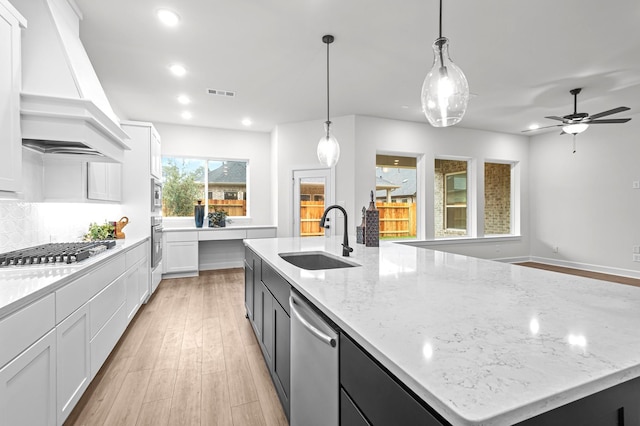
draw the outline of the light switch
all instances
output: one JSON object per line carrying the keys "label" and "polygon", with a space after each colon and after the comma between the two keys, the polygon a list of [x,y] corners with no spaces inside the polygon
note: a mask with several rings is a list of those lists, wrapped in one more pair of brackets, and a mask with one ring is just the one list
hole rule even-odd
{"label": "light switch", "polygon": [[640,181],[633,181],[632,184],[632,188],[635,189],[640,189]]}

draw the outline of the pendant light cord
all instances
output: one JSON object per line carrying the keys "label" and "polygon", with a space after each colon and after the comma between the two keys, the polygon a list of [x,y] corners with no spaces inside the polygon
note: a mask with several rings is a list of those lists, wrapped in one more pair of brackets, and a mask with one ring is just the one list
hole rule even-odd
{"label": "pendant light cord", "polygon": [[439,47],[439,51],[440,61],[441,67],[442,67],[444,63],[443,59],[442,38],[442,0],[440,0],[439,5],[440,5],[439,12],[439,37],[438,42],[441,43]]}
{"label": "pendant light cord", "polygon": [[442,0],[440,0],[439,19],[439,38],[442,38]]}
{"label": "pendant light cord", "polygon": [[327,42],[327,93],[327,123],[330,123],[330,117],[329,104],[330,106],[329,99],[330,94],[329,81],[329,48],[330,42]]}

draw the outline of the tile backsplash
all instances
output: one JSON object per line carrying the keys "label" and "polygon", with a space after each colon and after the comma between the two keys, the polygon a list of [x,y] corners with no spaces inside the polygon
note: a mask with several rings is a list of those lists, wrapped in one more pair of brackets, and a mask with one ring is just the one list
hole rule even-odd
{"label": "tile backsplash", "polygon": [[95,222],[101,224],[107,221],[118,221],[122,215],[122,207],[118,205],[95,203],[34,203],[9,200],[0,202],[0,252],[4,252],[50,242],[79,241],[87,231],[90,223]]}

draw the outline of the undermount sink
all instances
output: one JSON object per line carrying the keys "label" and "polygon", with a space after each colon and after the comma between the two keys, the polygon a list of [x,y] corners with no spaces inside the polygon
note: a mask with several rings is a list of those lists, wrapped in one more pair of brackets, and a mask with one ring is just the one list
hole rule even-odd
{"label": "undermount sink", "polygon": [[279,257],[297,267],[308,270],[317,270],[330,269],[345,268],[362,266],[356,263],[348,261],[343,258],[321,251],[310,251],[306,252],[299,252],[279,253]]}

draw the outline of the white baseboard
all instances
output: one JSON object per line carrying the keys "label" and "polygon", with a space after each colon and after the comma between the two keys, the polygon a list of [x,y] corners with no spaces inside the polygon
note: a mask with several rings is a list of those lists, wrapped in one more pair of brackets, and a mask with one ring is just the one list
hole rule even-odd
{"label": "white baseboard", "polygon": [[240,260],[238,261],[230,261],[218,262],[202,263],[198,266],[200,271],[211,270],[227,269],[234,268],[240,268],[244,266],[244,260]]}
{"label": "white baseboard", "polygon": [[195,277],[199,276],[198,272],[197,271],[195,272],[174,273],[164,274],[162,274],[162,280],[169,279],[180,278],[191,277]]}
{"label": "white baseboard", "polygon": [[570,268],[588,271],[608,274],[640,279],[640,272],[638,271],[599,265],[561,260],[532,256],[530,256],[528,261],[545,264]]}
{"label": "white baseboard", "polygon": [[504,263],[519,263],[531,261],[529,256],[521,256],[519,257],[515,257],[497,258],[491,259],[491,260]]}

